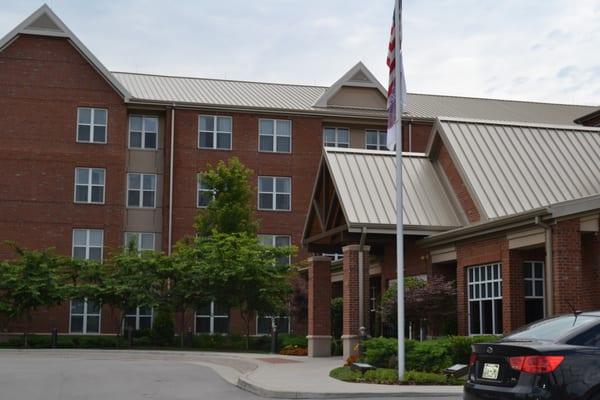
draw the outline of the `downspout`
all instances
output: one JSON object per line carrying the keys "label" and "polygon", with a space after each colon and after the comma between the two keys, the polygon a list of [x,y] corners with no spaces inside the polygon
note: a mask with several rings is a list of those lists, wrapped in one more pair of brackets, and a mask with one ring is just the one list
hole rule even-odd
{"label": "downspout", "polygon": [[367,232],[367,228],[362,226],[362,230],[359,244],[358,263],[358,270],[359,302],[359,328],[364,327],[364,254],[363,250]]}
{"label": "downspout", "polygon": [[545,229],[545,264],[544,271],[545,285],[544,283],[545,293],[544,301],[545,317],[550,316],[554,314],[553,293],[553,271],[552,264],[553,260],[552,253],[552,237],[551,226],[543,222],[542,221],[540,216],[535,216],[535,225]]}
{"label": "downspout", "polygon": [[168,255],[171,255],[172,251],[172,244],[173,222],[173,191],[174,185],[173,181],[174,173],[174,150],[175,118],[175,104],[173,104],[171,108],[171,120],[170,149],[170,158],[169,181],[169,207],[168,226]]}

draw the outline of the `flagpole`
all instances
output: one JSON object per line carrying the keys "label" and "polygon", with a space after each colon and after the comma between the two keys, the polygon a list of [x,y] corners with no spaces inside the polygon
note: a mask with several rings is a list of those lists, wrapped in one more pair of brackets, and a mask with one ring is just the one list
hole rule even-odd
{"label": "flagpole", "polygon": [[402,90],[403,80],[401,76],[401,57],[400,50],[402,35],[401,15],[402,9],[402,0],[395,0],[395,13],[394,13],[396,32],[395,49],[394,47],[396,65],[395,72],[395,94],[396,98],[395,111],[397,120],[396,125],[396,223],[397,227],[396,231],[397,263],[397,311],[398,365],[398,374],[399,380],[403,379],[405,371],[404,324],[404,257],[403,226],[403,190],[402,167]]}

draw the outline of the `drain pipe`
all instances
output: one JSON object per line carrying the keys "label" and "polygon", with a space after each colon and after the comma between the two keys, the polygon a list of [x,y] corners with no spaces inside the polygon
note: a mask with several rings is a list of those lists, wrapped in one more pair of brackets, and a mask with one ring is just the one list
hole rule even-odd
{"label": "drain pipe", "polygon": [[173,217],[173,193],[174,185],[173,181],[174,173],[174,145],[175,123],[175,104],[173,104],[171,110],[171,114],[170,153],[170,158],[169,181],[169,208],[168,225],[169,223],[168,232],[168,248],[167,252],[170,256],[172,252]]}
{"label": "drain pipe", "polygon": [[364,267],[364,250],[363,252],[364,244],[366,239],[367,229],[366,227],[362,227],[362,229],[359,246],[358,261],[358,270],[359,278],[358,276],[359,296],[359,328],[364,327]]}
{"label": "drain pipe", "polygon": [[545,290],[545,299],[544,304],[545,312],[545,316],[551,316],[554,314],[553,293],[553,271],[552,264],[553,260],[552,253],[552,237],[551,226],[543,222],[542,221],[540,216],[535,216],[535,225],[545,229],[545,265],[544,272],[545,284],[544,283]]}

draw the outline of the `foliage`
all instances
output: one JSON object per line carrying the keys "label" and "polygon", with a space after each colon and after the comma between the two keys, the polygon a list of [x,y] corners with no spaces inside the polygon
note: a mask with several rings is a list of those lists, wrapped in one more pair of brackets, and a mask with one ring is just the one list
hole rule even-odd
{"label": "foliage", "polygon": [[[455,308],[456,289],[453,281],[446,281],[444,277],[439,275],[433,275],[426,281],[416,278],[407,277],[404,282],[405,288],[404,298],[405,300],[405,311],[406,321],[418,322],[422,319],[425,318],[431,321],[441,320],[454,312]],[[381,309],[383,322],[396,327],[397,325],[397,286],[393,283],[382,297],[382,302]]]}
{"label": "foliage", "polygon": [[334,369],[330,373],[330,377],[349,382],[357,382],[383,384],[425,385],[461,385],[465,383],[456,379],[447,379],[444,374],[424,372],[410,370],[405,373],[402,382],[398,382],[398,374],[396,369],[384,368],[379,368],[367,371],[363,374],[359,371],[353,371],[350,367],[347,366]]}
{"label": "foliage", "polygon": [[279,354],[283,355],[300,356],[306,356],[308,355],[308,351],[306,347],[301,347],[293,345],[289,345],[284,347],[280,350]]}
{"label": "foliage", "polygon": [[293,315],[298,322],[305,322],[308,316],[308,304],[307,283],[306,279],[296,272],[290,274],[289,279],[291,290],[289,302],[290,304],[290,314]]}
{"label": "foliage", "polygon": [[0,262],[0,311],[14,318],[25,317],[25,347],[27,347],[27,340],[32,314],[38,308],[59,305],[64,298],[64,288],[57,276],[64,259],[55,255],[50,251],[33,251],[13,246],[18,256],[13,262]]}
{"label": "foliage", "polygon": [[331,300],[331,320],[332,334],[333,338],[340,338],[342,334],[343,324],[343,297],[338,297]]}
{"label": "foliage", "polygon": [[252,203],[254,192],[249,182],[254,173],[242,164],[237,157],[232,157],[227,162],[219,161],[216,166],[208,165],[208,170],[201,174],[202,182],[214,191],[214,197],[206,209],[200,210],[197,216],[195,226],[199,236],[209,236],[212,232],[229,233],[243,233],[254,234],[257,230],[257,224],[254,218]]}
{"label": "foliage", "polygon": [[[497,336],[488,336],[466,337],[451,336],[432,340],[421,341],[405,340],[405,360],[407,370],[411,370],[427,372],[440,372],[451,365],[459,363],[467,364],[471,351],[471,344],[482,342],[492,342],[497,340]],[[363,357],[364,361],[377,367],[394,367],[397,362],[397,338],[374,338],[366,341]]]}
{"label": "foliage", "polygon": [[160,346],[169,346],[173,344],[174,340],[174,327],[172,314],[168,308],[163,305],[158,307],[154,319],[151,334],[151,341],[153,345]]}
{"label": "foliage", "polygon": [[279,334],[278,337],[279,343],[279,347],[293,346],[306,348],[308,345],[308,341],[306,336],[302,335],[303,336],[288,334]]}

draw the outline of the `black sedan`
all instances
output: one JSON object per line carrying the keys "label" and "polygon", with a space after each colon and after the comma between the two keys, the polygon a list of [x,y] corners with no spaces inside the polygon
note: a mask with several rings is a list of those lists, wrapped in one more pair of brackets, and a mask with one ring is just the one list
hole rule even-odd
{"label": "black sedan", "polygon": [[600,312],[575,313],[551,317],[526,326],[506,336],[496,343],[473,344],[473,352],[471,356],[468,381],[464,388],[464,400],[492,399],[497,400],[507,399],[538,400],[546,399],[585,400],[600,400]]}

